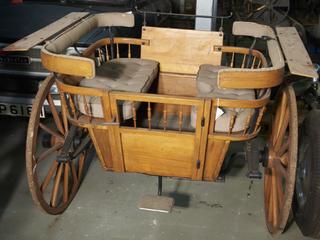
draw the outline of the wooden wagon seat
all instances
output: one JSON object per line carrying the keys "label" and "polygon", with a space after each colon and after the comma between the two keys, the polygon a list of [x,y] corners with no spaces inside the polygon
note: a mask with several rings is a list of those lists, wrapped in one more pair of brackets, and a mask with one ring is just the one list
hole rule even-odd
{"label": "wooden wagon seat", "polygon": [[[144,93],[148,91],[154,80],[157,77],[159,69],[159,63],[152,60],[133,58],[121,58],[117,59],[114,59],[104,64],[96,69],[96,76],[92,79],[82,79],[80,82],[80,86],[94,88],[104,89],[108,90]],[[99,97],[90,97],[86,99],[90,109],[90,113],[93,117],[102,118],[103,116],[101,101]],[[128,101],[121,102],[122,108],[122,116],[124,120],[132,118],[132,103]],[[83,98],[79,98],[79,111],[86,114]]]}
{"label": "wooden wagon seat", "polygon": [[[218,89],[218,72],[223,69],[227,69],[230,67],[222,66],[216,66],[205,64],[200,66],[196,79],[197,83],[198,97],[209,98],[237,99],[238,100],[251,100],[255,99],[255,91],[252,89]],[[223,108],[224,114],[216,119],[215,128],[215,132],[228,132],[230,119],[233,113],[237,114],[234,123],[233,132],[236,132],[244,130],[245,122],[249,114],[251,114],[252,109],[235,109]],[[196,118],[196,109],[192,107],[191,120],[191,125],[195,128]]]}

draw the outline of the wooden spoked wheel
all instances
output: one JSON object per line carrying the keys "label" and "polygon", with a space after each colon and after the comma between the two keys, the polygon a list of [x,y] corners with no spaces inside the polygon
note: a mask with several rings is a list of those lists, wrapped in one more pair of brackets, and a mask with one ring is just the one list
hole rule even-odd
{"label": "wooden spoked wheel", "polygon": [[[33,106],[29,122],[26,149],[26,168],[29,186],[32,197],[37,206],[49,214],[58,214],[64,211],[68,206],[78,190],[83,175],[87,152],[86,150],[90,144],[86,131],[78,127],[72,126],[68,123],[66,118],[62,118],[60,108],[56,105],[60,105],[60,99],[56,93],[55,97],[49,92],[55,81],[53,77],[48,77],[42,84],[36,96]],[[41,118],[44,105],[49,108],[53,117]],[[71,130],[73,133],[73,137],[69,138]],[[62,152],[66,152],[65,156],[61,156]]]}
{"label": "wooden spoked wheel", "polygon": [[278,101],[274,118],[272,124],[272,133],[269,141],[268,150],[268,156],[265,165],[266,165],[264,179],[264,200],[266,221],[269,232],[273,234],[282,233],[284,230],[291,210],[292,200],[294,191],[297,160],[298,138],[298,124],[296,100],[294,90],[291,86],[287,86],[281,93]]}

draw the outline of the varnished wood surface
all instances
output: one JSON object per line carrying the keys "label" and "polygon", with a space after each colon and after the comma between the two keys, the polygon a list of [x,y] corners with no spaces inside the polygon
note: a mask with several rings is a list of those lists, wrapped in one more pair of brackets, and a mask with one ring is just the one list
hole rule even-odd
{"label": "varnished wood surface", "polygon": [[62,55],[60,54],[55,54],[48,51],[44,49],[42,49],[41,54],[42,65],[47,69],[52,72],[70,75],[83,77],[92,78],[95,76],[95,64],[93,60],[93,59],[82,57]]}
{"label": "varnished wood surface", "polygon": [[149,131],[138,131],[140,130],[133,131],[122,129],[121,132],[121,138],[123,149],[123,153],[126,171],[133,172],[140,172],[154,175],[165,176],[173,176],[191,178],[192,174],[193,164],[197,159],[194,159],[195,145],[195,140],[193,134],[164,133]]}
{"label": "varnished wood surface", "polygon": [[230,142],[231,141],[219,140],[215,140],[211,138],[208,138],[208,145],[206,149],[206,160],[205,164],[204,177],[203,175],[204,180],[212,181],[216,180],[219,174],[224,158],[229,146]]}
{"label": "varnished wood surface", "polygon": [[221,53],[214,50],[214,46],[223,44],[223,32],[218,32],[200,31],[168,28],[148,27],[142,27],[142,38],[145,39],[150,40],[150,46],[142,46],[141,53],[141,58],[157,60],[160,64],[160,71],[163,72],[196,74],[201,64],[207,64],[220,65],[221,61]]}
{"label": "varnished wood surface", "polygon": [[276,29],[279,40],[289,68],[291,74],[301,76],[313,78],[318,78],[319,76],[314,67],[307,51],[295,27],[277,27]]}
{"label": "varnished wood surface", "polygon": [[43,42],[50,37],[62,31],[68,27],[89,15],[89,13],[87,12],[72,12],[58,20],[35,32],[11,44],[2,50],[7,51],[26,51],[33,47],[34,46],[42,42]]}
{"label": "varnished wood surface", "polygon": [[237,69],[224,71],[219,72],[218,87],[221,88],[247,89],[258,89],[269,88],[277,86],[281,84],[283,80],[284,70],[282,67],[281,69],[267,70],[262,69],[260,70],[246,70],[242,71]]}
{"label": "varnished wood surface", "polygon": [[181,96],[196,96],[197,94],[196,79],[196,75],[192,74],[182,74],[172,73],[160,72],[159,77],[159,82],[157,90],[157,93],[160,94],[172,95]]}

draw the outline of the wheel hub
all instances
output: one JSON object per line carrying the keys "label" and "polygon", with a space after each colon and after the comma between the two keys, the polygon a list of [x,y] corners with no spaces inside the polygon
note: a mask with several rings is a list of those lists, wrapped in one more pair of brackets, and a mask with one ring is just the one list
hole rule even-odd
{"label": "wheel hub", "polygon": [[260,151],[259,158],[259,162],[263,165],[261,166],[266,167],[268,166],[269,158],[269,149],[266,145],[263,150]]}

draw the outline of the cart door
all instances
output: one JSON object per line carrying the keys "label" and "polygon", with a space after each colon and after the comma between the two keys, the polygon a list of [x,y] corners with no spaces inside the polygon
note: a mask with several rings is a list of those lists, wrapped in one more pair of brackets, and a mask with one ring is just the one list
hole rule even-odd
{"label": "cart door", "polygon": [[[205,108],[205,100],[183,97],[165,96],[150,94],[130,95],[127,93],[112,93],[112,105],[117,106],[113,110],[119,121],[123,110],[123,105],[132,105],[132,119],[126,121],[120,124],[119,132],[121,141],[122,153],[125,171],[130,172],[138,172],[152,175],[181,177],[201,180],[203,172],[204,158],[200,155],[201,139],[203,131],[203,116]],[[122,102],[122,106],[118,105]]]}

